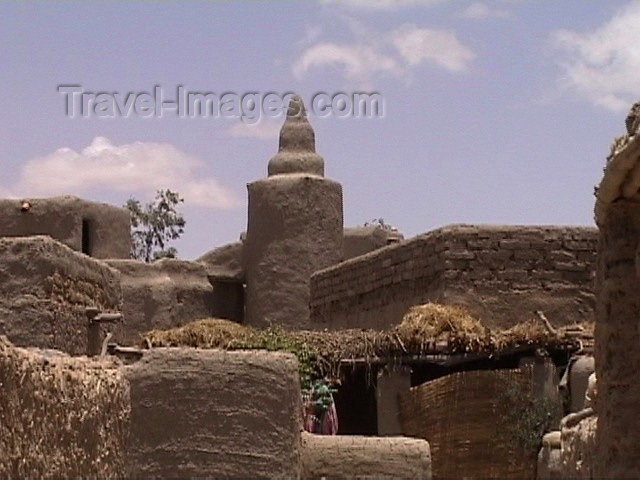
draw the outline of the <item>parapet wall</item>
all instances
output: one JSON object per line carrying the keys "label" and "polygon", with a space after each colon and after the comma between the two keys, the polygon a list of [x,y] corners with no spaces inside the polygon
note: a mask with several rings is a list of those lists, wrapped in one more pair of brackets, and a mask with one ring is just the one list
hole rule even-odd
{"label": "parapet wall", "polygon": [[593,285],[598,234],[596,228],[539,226],[473,226],[462,225],[445,227],[346,261],[314,273],[311,279],[311,321],[313,328],[386,328],[399,322],[409,307],[430,301],[464,306],[491,327],[508,327],[529,316],[534,309],[542,310],[553,323],[560,325],[587,320],[592,321],[594,304]]}
{"label": "parapet wall", "polygon": [[[86,314],[86,307],[95,307],[103,311],[120,311],[122,304],[119,273],[101,261],[83,255],[47,236],[0,238],[0,334],[6,335],[15,345],[57,349],[73,355],[86,354],[88,345],[88,320]],[[111,330],[117,335],[120,327],[116,324]]]}
{"label": "parapet wall", "polygon": [[129,258],[131,247],[130,222],[130,213],[125,209],[106,204],[88,201],[72,196],[18,200],[0,199],[0,237],[47,235],[75,250],[96,258]]}
{"label": "parapet wall", "polygon": [[174,259],[163,259],[150,263],[133,260],[106,260],[107,264],[120,272],[122,280],[121,285],[123,296],[124,334],[118,341],[129,346],[138,342],[141,334],[153,329],[166,329],[181,326],[192,321],[213,316],[217,304],[223,303],[227,300],[219,294],[215,297],[213,288],[207,277],[205,267],[199,263]]}
{"label": "parapet wall", "polygon": [[244,281],[244,272],[242,266],[243,242],[235,242],[214,249],[206,253],[194,261],[204,265],[208,275],[212,277],[234,279],[241,282]]}
{"label": "parapet wall", "polygon": [[301,401],[297,362],[294,355],[274,352],[203,350],[188,348],[162,348],[146,351],[141,360],[123,369],[130,384],[131,412],[131,436],[128,451],[127,478],[299,478],[300,468]]}
{"label": "parapet wall", "polygon": [[430,449],[428,441],[422,439],[402,437],[327,436],[310,434],[305,432],[302,436],[302,469],[301,476],[302,480],[339,479],[404,479],[427,480],[432,479]]}

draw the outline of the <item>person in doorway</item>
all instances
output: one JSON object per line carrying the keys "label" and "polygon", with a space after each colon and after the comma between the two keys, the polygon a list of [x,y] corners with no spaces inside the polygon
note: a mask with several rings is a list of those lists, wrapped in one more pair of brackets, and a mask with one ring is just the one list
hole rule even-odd
{"label": "person in doorway", "polygon": [[309,392],[303,395],[304,425],[304,429],[311,433],[326,435],[336,435],[338,432],[338,419],[333,396],[334,390],[330,388],[327,382],[323,380],[319,380],[314,382]]}

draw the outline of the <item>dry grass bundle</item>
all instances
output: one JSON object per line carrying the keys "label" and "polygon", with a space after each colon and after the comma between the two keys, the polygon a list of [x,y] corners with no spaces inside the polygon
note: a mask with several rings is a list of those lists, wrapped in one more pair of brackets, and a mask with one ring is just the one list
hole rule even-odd
{"label": "dry grass bundle", "polygon": [[490,331],[464,309],[456,306],[427,303],[427,304],[411,307],[404,317],[402,322],[392,330],[408,350],[418,353],[433,352],[438,345],[445,344],[452,353],[460,351],[476,351],[491,345],[491,338]]}
{"label": "dry grass bundle", "polygon": [[569,347],[576,348],[582,344],[581,338],[593,338],[593,328],[592,324],[586,324],[583,326],[572,326],[559,328],[552,332],[540,321],[531,319],[522,322],[506,330],[498,332],[494,335],[495,350],[500,351],[531,346],[536,347],[538,346],[553,349],[559,349]]}
{"label": "dry grass bundle", "polygon": [[378,357],[394,353],[398,347],[392,342],[389,332],[370,330],[349,329],[338,331],[300,331],[288,333],[293,337],[307,345],[318,355],[324,358],[345,359],[368,358]]}
{"label": "dry grass bundle", "polygon": [[6,338],[0,336],[0,469],[0,478],[122,478],[124,474],[124,462],[130,409],[128,385],[114,364],[79,358],[71,358],[58,352],[32,351],[14,347]]}
{"label": "dry grass bundle", "polygon": [[496,337],[496,346],[498,350],[521,347],[522,346],[544,344],[555,339],[559,338],[559,335],[549,332],[541,322],[533,320],[526,320],[508,329],[498,333]]}
{"label": "dry grass bundle", "polygon": [[152,330],[144,335],[145,342],[154,347],[167,347],[188,346],[200,348],[214,348],[229,349],[246,344],[254,334],[254,330],[228,320],[211,318],[192,322],[181,327],[165,330]]}

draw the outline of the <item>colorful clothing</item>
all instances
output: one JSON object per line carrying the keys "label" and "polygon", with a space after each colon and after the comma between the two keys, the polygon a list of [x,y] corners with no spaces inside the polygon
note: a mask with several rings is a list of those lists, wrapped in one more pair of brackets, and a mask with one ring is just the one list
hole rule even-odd
{"label": "colorful clothing", "polygon": [[331,390],[323,381],[317,381],[313,386],[309,392],[303,393],[303,415],[304,429],[311,433],[326,435],[336,435],[338,432],[338,419],[334,401]]}

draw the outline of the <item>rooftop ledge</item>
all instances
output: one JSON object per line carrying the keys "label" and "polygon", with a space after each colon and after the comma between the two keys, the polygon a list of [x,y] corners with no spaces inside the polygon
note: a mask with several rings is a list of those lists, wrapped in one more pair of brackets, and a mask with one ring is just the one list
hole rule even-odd
{"label": "rooftop ledge", "polygon": [[607,165],[604,171],[604,176],[599,186],[596,194],[595,215],[596,224],[599,224],[606,219],[607,207],[612,203],[621,198],[629,199],[635,196],[640,189],[640,134],[635,134],[630,140],[621,150],[617,152]]}

